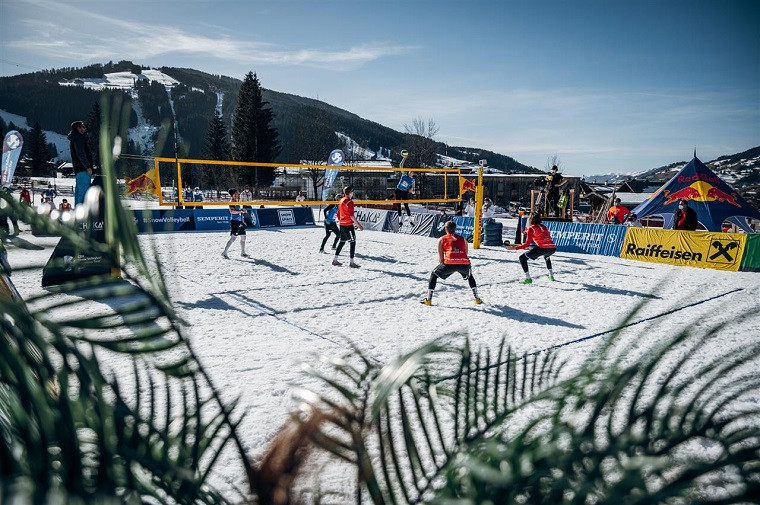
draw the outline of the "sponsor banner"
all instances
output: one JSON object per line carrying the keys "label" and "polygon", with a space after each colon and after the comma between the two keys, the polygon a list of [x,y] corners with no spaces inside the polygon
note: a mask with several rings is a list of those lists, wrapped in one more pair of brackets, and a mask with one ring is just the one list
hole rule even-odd
{"label": "sponsor banner", "polygon": [[746,240],[741,267],[741,271],[760,271],[760,234],[746,234]]}
{"label": "sponsor banner", "polygon": [[640,228],[629,228],[619,257],[644,261],[734,271],[739,270],[747,236],[742,234],[707,232],[690,232],[686,231]]}
{"label": "sponsor banner", "polygon": [[436,227],[440,215],[436,214],[412,214],[411,218],[403,217],[406,218],[399,222],[397,213],[395,216],[396,224],[398,227],[397,233],[418,235],[430,237]]}
{"label": "sponsor banner", "polygon": [[[587,223],[575,223],[547,221],[542,224],[547,225],[558,251],[610,256],[619,256],[624,239],[628,228],[620,225],[610,225]],[[520,241],[524,242],[524,235]]]}
{"label": "sponsor banner", "polygon": [[262,228],[281,227],[315,225],[312,209],[309,207],[294,207],[290,208],[256,209],[258,221],[258,227]]}
{"label": "sponsor banner", "polygon": [[5,135],[2,150],[2,162],[0,166],[0,187],[10,186],[13,178],[22,149],[23,143],[23,139],[20,133],[15,130],[11,130]]}
{"label": "sponsor banner", "polygon": [[[328,196],[329,191],[334,183],[339,170],[337,169],[326,169],[323,179],[322,201],[326,201]],[[335,149],[328,155],[328,165],[333,166],[343,166],[345,159],[345,153],[340,149]]]}
{"label": "sponsor banner", "polygon": [[361,208],[357,207],[355,210],[355,217],[362,225],[366,230],[384,231],[387,223],[389,211],[385,210]]}
{"label": "sponsor banner", "polygon": [[[227,208],[217,209],[187,209],[165,210],[134,210],[135,223],[140,234],[151,230],[155,233],[166,232],[191,231],[230,231],[230,214]],[[314,225],[314,218],[311,208],[251,209],[246,220],[246,229]]]}
{"label": "sponsor banner", "polygon": [[[203,209],[194,211],[195,231],[205,231],[230,230],[230,214],[228,209]],[[243,214],[246,227],[246,229],[254,229],[259,227],[258,222],[257,210],[253,209],[249,209],[248,219]]]}
{"label": "sponsor banner", "polygon": [[[202,212],[191,209],[175,209],[171,210],[134,210],[135,223],[139,233],[142,233],[151,231],[155,233],[165,232],[188,231],[192,231],[196,230],[196,223],[194,217],[194,212]],[[228,223],[226,228],[229,229]]]}
{"label": "sponsor banner", "polygon": [[457,226],[455,233],[464,237],[468,242],[472,242],[474,230],[474,218],[465,216],[453,216],[437,215],[438,219],[430,235],[431,237],[438,238],[446,234],[444,227],[445,223],[450,220],[454,222]]}

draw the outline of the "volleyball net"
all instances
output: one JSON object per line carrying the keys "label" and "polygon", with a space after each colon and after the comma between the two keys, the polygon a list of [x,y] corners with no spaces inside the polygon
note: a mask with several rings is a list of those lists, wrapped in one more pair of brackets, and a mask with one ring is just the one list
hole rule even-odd
{"label": "volleyball net", "polygon": [[[342,196],[343,187],[350,186],[354,189],[354,200],[357,205],[409,203],[425,204],[458,202],[462,200],[465,192],[475,190],[475,176],[464,177],[459,168],[417,168],[381,166],[379,162],[363,162],[338,166],[319,164],[294,164],[164,158],[154,158],[154,168],[135,179],[126,179],[127,193],[152,193],[158,196],[160,205],[195,207],[200,206],[229,206],[230,197],[228,189],[235,188],[241,192],[241,205],[262,206],[323,205],[327,201],[333,201]],[[411,172],[415,180],[413,190],[403,199],[396,199],[396,187],[402,174]],[[250,199],[242,196],[246,186],[251,194]],[[295,201],[301,194],[303,201]]]}

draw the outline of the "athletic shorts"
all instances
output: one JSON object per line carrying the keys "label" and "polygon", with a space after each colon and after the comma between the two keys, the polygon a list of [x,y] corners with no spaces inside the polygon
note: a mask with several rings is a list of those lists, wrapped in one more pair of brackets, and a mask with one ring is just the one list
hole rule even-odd
{"label": "athletic shorts", "polygon": [[471,274],[471,264],[440,264],[433,270],[433,274],[442,279],[446,279],[454,273],[459,273],[463,279],[468,279]]}
{"label": "athletic shorts", "polygon": [[245,235],[246,233],[245,229],[245,225],[242,221],[236,220],[230,220],[230,224],[231,230],[230,235],[235,236]]}
{"label": "athletic shorts", "polygon": [[340,225],[340,233],[341,241],[348,242],[355,242],[356,240],[355,230],[353,225],[348,226],[344,226]]}
{"label": "athletic shorts", "polygon": [[325,222],[324,225],[325,229],[336,234],[336,235],[340,236],[340,231],[336,223],[334,222]]}
{"label": "athletic shorts", "polygon": [[540,257],[548,258],[556,252],[556,248],[547,248],[535,247],[524,253],[527,258],[534,260]]}

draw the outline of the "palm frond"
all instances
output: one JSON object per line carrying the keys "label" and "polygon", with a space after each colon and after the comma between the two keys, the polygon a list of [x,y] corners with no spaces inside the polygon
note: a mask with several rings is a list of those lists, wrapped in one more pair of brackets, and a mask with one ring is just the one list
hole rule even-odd
{"label": "palm frond", "polygon": [[[63,236],[80,250],[99,251],[121,268],[121,278],[100,276],[68,282],[26,300],[3,300],[0,327],[0,486],[3,496],[26,495],[34,502],[42,502],[59,492],[75,500],[93,501],[96,497],[141,497],[167,503],[226,503],[225,498],[212,487],[209,478],[223,450],[233,444],[242,469],[252,482],[253,469],[236,430],[241,418],[220,396],[187,339],[183,322],[172,306],[160,269],[145,262],[132,217],[120,206],[110,154],[115,136],[126,131],[124,120],[129,114],[117,103],[101,107],[113,115],[103,118],[101,156],[105,184],[102,208],[91,203],[76,220],[57,221],[1,195],[3,210],[40,231]],[[105,209],[105,244],[81,230],[92,229],[99,208]],[[124,364],[106,376],[102,357],[120,356]]]}

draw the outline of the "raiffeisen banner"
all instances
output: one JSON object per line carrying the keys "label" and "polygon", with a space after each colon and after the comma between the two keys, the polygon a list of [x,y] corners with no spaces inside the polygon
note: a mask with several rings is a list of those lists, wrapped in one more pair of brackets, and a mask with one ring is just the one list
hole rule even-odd
{"label": "raiffeisen banner", "polygon": [[5,135],[2,150],[2,163],[0,166],[0,187],[10,186],[11,184],[22,149],[23,143],[23,138],[19,132],[15,130],[11,130]]}
{"label": "raiffeisen banner", "polygon": [[698,232],[641,228],[628,228],[620,255],[621,258],[643,261],[733,271],[739,270],[746,241],[746,234],[741,234],[706,232]]}

